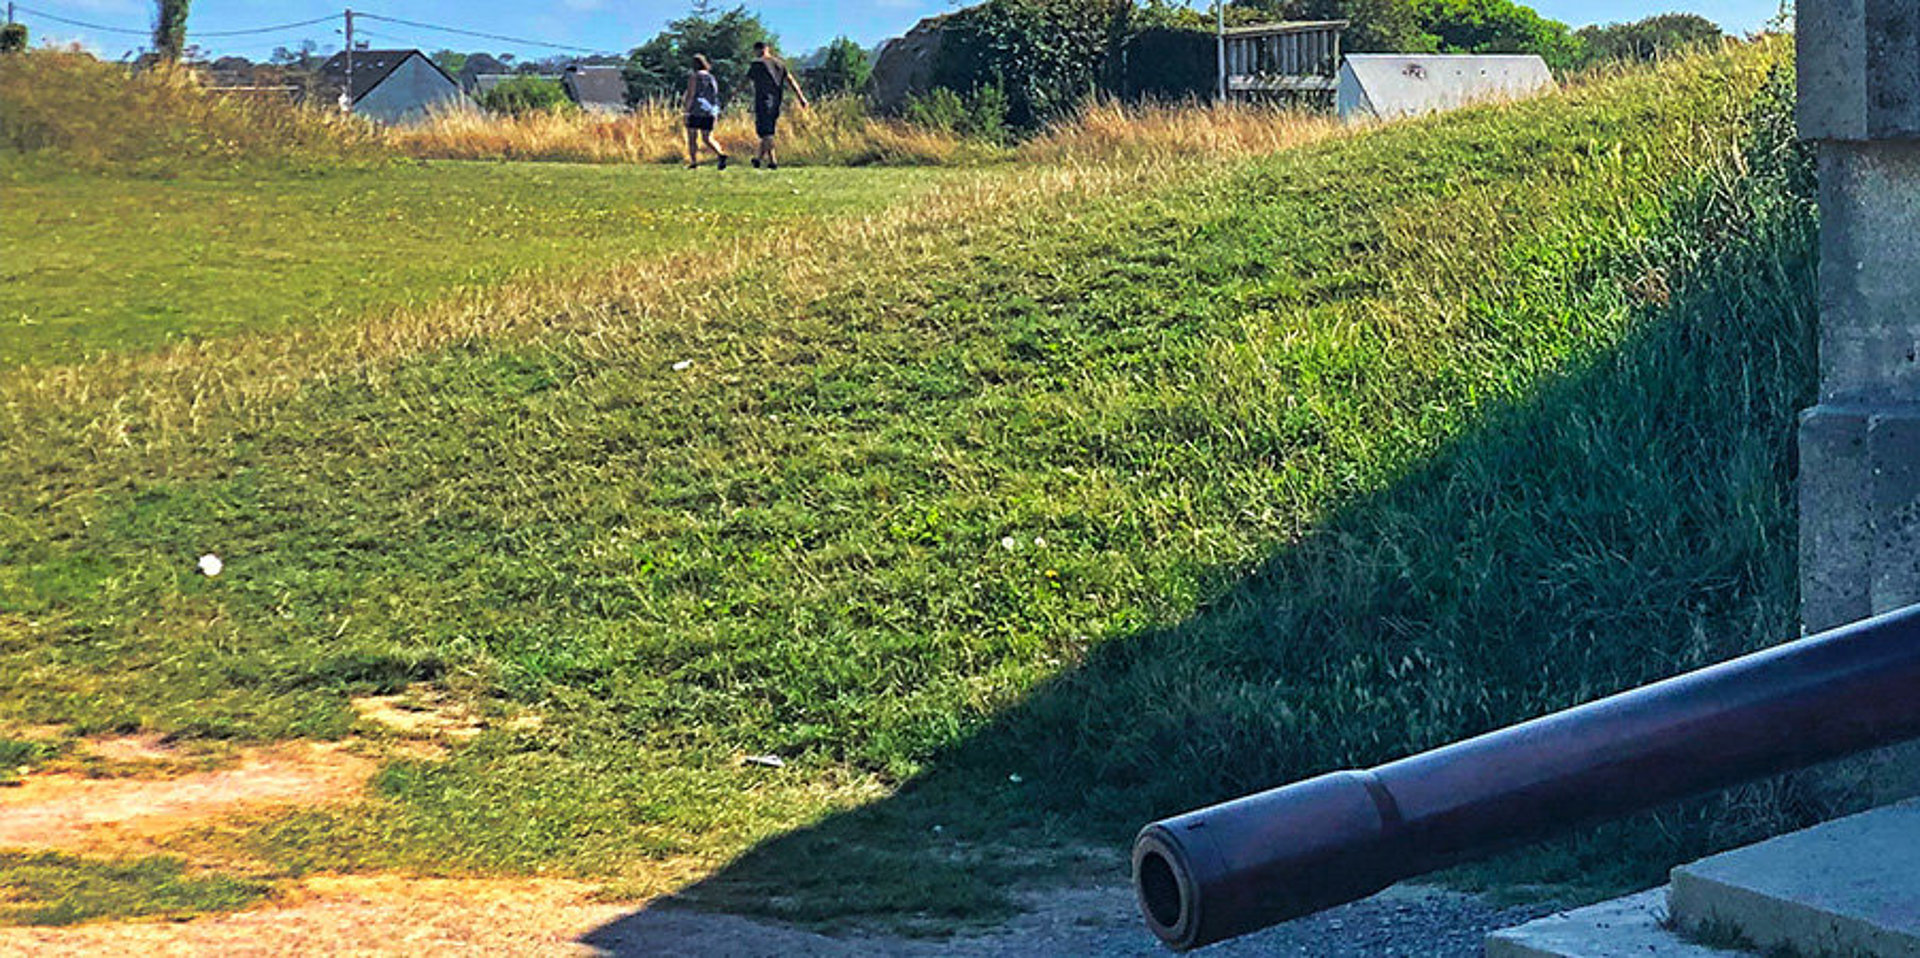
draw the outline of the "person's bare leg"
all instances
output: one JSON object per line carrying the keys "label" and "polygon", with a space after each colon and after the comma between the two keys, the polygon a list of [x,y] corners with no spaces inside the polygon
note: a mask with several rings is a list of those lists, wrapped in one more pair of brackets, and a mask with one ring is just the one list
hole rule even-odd
{"label": "person's bare leg", "polygon": [[706,147],[713,152],[721,169],[725,168],[728,158],[727,154],[716,142],[711,131],[702,131],[702,139]]}
{"label": "person's bare leg", "polygon": [[697,167],[699,162],[698,141],[698,132],[690,127],[686,130],[687,144],[687,163],[689,167]]}

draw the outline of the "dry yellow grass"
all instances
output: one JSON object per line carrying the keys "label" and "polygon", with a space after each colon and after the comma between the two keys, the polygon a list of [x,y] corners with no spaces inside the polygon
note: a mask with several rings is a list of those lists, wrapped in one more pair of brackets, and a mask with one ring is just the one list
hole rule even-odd
{"label": "dry yellow grass", "polygon": [[214,96],[206,91],[203,77],[189,69],[165,66],[135,71],[77,51],[37,50],[29,54],[0,57],[0,154],[51,153],[64,165],[83,168],[136,167],[155,174],[171,172],[193,163],[281,162],[296,165],[324,165],[377,159],[382,153],[372,124],[331,110],[296,107],[281,101]]}
{"label": "dry yellow grass", "polygon": [[[685,137],[682,115],[671,103],[645,103],[628,116],[606,117],[570,110],[530,112],[514,118],[465,109],[442,114],[426,123],[390,130],[387,140],[397,151],[420,158],[533,160],[604,163],[660,163],[684,161]],[[867,165],[948,165],[991,158],[997,149],[950,134],[869,116],[857,100],[822,101],[810,109],[790,109],[783,118],[780,145],[782,161],[804,164]],[[756,139],[749,116],[736,109],[721,118],[715,132],[716,141],[732,154],[743,157],[752,153]]]}
{"label": "dry yellow grass", "polygon": [[1238,103],[1183,103],[1130,105],[1105,99],[1088,105],[1071,119],[1051,127],[1018,148],[1018,158],[1029,161],[1092,161],[1191,154],[1243,156],[1270,153],[1333,135],[1341,129],[1339,121],[1327,115]]}
{"label": "dry yellow grass", "polygon": [[[858,100],[838,98],[784,116],[780,144],[783,161],[805,164],[957,165],[1009,159],[1052,162],[1092,162],[1159,155],[1211,154],[1241,156],[1268,153],[1327,136],[1338,129],[1338,122],[1324,115],[1241,104],[1128,104],[1101,100],[1012,150],[946,131],[870,115]],[[670,103],[647,103],[628,116],[606,117],[571,111],[535,112],[514,117],[464,110],[443,114],[424,124],[390,130],[386,139],[397,151],[420,158],[530,160],[608,163],[664,163],[685,161],[682,117]],[[715,140],[736,156],[750,153],[756,139],[748,117],[739,110],[721,118]]]}

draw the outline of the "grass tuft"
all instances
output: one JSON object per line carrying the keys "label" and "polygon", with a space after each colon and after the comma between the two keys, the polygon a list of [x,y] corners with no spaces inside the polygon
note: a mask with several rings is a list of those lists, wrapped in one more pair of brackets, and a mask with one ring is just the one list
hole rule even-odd
{"label": "grass tuft", "polygon": [[269,891],[267,884],[221,875],[193,875],[180,860],[162,857],[107,861],[50,853],[0,852],[0,924],[67,925],[103,918],[154,917],[180,919],[203,913],[236,910],[262,899]]}

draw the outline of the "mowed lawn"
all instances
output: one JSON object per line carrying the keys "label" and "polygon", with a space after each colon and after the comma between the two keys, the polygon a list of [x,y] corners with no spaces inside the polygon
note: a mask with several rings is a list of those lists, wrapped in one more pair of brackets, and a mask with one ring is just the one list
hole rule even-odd
{"label": "mowed lawn", "polygon": [[595,269],[663,251],[687,251],[814,218],[878,209],[959,173],[917,169],[791,169],[769,177],[737,169],[511,163],[409,162],[298,173],[267,169],[157,178],[67,171],[43,162],[0,167],[5,209],[0,232],[0,366],[72,362],[101,351],[151,350],[175,341],[319,326],[536,274]]}

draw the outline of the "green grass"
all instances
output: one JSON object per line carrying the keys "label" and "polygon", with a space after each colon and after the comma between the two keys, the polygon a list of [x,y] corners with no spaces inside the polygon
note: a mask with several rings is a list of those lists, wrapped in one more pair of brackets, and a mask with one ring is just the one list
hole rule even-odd
{"label": "green grass", "polygon": [[[1721,657],[1792,632],[1792,412],[1811,398],[1811,224],[1804,172],[1763,89],[1777,44],[1676,63],[1541,101],[1459,114],[1099,195],[1047,200],[921,232],[864,233],[816,223],[798,260],[745,267],[698,290],[625,302],[606,322],[476,339],[307,379],[295,390],[196,411],[197,425],[172,430],[106,398],[30,422],[0,480],[0,718],[244,738],[343,734],[347,695],[427,681],[546,717],[540,727],[489,732],[445,762],[397,762],[378,778],[379,802],[263,823],[247,843],[289,874],[327,867],[573,872],[658,891],[750,849],[689,898],[806,920],[975,920],[1006,913],[1018,882],[1101,866],[1144,819],[1339,766],[1374,763]],[[1505,867],[1552,883],[1626,848],[1645,871],[1799,806],[1782,800],[1717,831],[1699,812]],[[214,581],[190,571],[204,550],[229,560]],[[787,759],[777,772],[739,761],[769,751]]]}
{"label": "green grass", "polygon": [[163,856],[120,861],[94,860],[53,853],[0,852],[0,924],[67,925],[104,917],[150,917],[183,918],[204,912],[237,910],[261,899],[269,889],[265,883],[221,875],[192,875],[181,861]]}
{"label": "green grass", "polygon": [[23,771],[29,771],[53,756],[59,750],[57,745],[41,741],[16,739],[0,736],[0,786],[17,784]]}
{"label": "green grass", "polygon": [[540,274],[582,274],[648,254],[724,247],[743,235],[792,227],[800,220],[872,210],[931,187],[948,174],[927,170],[796,169],[774,177],[657,167],[609,167],[519,163],[413,163],[325,168],[296,175],[278,167],[196,170],[165,178],[70,171],[40,159],[0,168],[9,214],[0,220],[0,242],[9,252],[0,265],[0,368],[21,363],[71,362],[101,351],[149,350],[186,340],[311,328]]}

